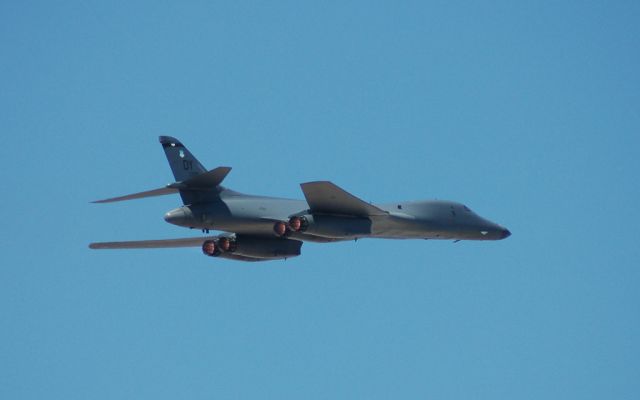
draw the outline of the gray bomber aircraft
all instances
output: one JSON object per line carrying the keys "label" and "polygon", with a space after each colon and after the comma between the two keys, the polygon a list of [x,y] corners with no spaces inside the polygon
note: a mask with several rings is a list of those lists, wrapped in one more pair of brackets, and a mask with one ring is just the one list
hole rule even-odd
{"label": "gray bomber aircraft", "polygon": [[207,171],[179,140],[161,135],[160,140],[176,181],[162,188],[93,202],[105,203],[179,193],[185,205],[165,213],[164,219],[171,224],[204,231],[215,230],[226,232],[219,235],[177,239],[90,243],[91,249],[129,249],[146,248],[201,247],[204,255],[244,261],[261,261],[291,258],[299,255],[303,241],[326,243],[364,238],[478,240],[500,240],[510,236],[509,230],[476,214],[463,204],[449,201],[416,201],[374,205],[360,199],[328,181],[307,182],[300,185],[306,201],[241,194],[220,185],[232,168],[220,167]]}

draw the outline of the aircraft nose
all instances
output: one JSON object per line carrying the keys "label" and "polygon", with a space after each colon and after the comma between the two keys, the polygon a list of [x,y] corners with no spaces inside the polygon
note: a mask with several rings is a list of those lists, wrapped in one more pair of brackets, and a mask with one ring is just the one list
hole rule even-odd
{"label": "aircraft nose", "polygon": [[500,233],[500,239],[505,239],[510,236],[511,236],[511,233],[508,229],[504,228],[503,227]]}

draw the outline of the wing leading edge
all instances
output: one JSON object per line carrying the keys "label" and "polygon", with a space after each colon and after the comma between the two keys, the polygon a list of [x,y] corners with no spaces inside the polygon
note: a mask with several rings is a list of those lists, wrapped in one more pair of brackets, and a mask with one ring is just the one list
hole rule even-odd
{"label": "wing leading edge", "polygon": [[171,239],[153,240],[131,241],[105,242],[90,243],[89,248],[94,249],[134,249],[157,248],[169,248],[192,247],[197,247],[202,245],[207,240],[212,240],[217,238],[215,237],[197,237],[193,238]]}
{"label": "wing leading edge", "polygon": [[100,200],[92,201],[92,203],[100,204],[101,203],[108,203],[129,200],[151,197],[166,195],[171,194],[177,193],[180,191],[178,189],[169,187],[164,187],[166,188],[161,188],[127,195],[111,198]]}
{"label": "wing leading edge", "polygon": [[230,167],[218,167],[214,169],[195,176],[187,180],[170,184],[163,188],[156,189],[107,199],[94,201],[91,203],[107,203],[152,197],[178,193],[182,190],[191,191],[208,191],[219,186],[231,169]]}

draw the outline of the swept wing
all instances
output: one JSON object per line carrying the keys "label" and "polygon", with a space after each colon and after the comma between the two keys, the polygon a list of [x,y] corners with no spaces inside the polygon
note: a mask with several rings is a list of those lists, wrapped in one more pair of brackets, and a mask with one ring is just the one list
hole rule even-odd
{"label": "swept wing", "polygon": [[107,203],[151,197],[177,193],[181,191],[208,191],[217,187],[224,179],[230,171],[231,167],[218,167],[214,169],[195,176],[184,181],[172,183],[163,188],[156,189],[112,198],[94,201],[91,203]]}
{"label": "swept wing", "polygon": [[100,242],[92,243],[88,246],[92,249],[133,249],[156,248],[168,248],[191,247],[197,247],[202,245],[207,240],[213,240],[218,237],[195,237],[193,238],[170,239],[152,240],[132,241]]}

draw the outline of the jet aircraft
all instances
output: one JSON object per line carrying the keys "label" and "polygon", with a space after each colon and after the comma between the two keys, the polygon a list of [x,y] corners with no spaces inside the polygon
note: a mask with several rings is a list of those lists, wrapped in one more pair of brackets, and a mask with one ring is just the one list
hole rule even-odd
{"label": "jet aircraft", "polygon": [[91,249],[116,249],[200,247],[206,256],[245,261],[261,261],[283,259],[299,256],[303,241],[323,243],[368,238],[406,239],[488,240],[506,239],[511,234],[509,230],[478,215],[461,203],[437,200],[399,202],[387,204],[369,204],[328,181],[317,181],[300,184],[305,200],[297,200],[242,194],[220,185],[232,168],[218,167],[208,171],[178,139],[161,135],[160,140],[176,181],[161,188],[93,202],[106,203],[179,193],[184,204],[166,213],[163,218],[169,223],[209,233],[209,229],[221,231],[220,235],[177,239],[108,242],[90,243]]}

